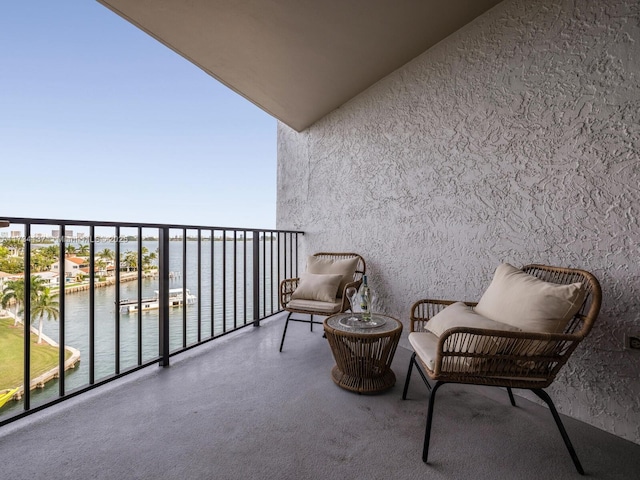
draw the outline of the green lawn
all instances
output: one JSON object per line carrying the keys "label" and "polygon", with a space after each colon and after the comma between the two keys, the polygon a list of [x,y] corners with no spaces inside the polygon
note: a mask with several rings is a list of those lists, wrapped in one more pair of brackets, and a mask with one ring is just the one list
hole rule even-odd
{"label": "green lawn", "polygon": [[[23,384],[23,372],[24,332],[22,323],[17,327],[13,327],[14,320],[10,318],[0,318],[0,393],[6,389],[14,388]],[[58,365],[58,348],[44,343],[37,345],[37,335],[31,334],[31,377],[34,378],[53,368]],[[66,359],[72,354],[67,351]]]}

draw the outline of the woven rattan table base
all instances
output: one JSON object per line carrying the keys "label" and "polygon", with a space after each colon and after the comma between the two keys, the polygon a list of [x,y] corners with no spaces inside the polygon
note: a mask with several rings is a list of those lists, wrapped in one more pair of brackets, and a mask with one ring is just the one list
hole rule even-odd
{"label": "woven rattan table base", "polygon": [[396,377],[393,371],[389,369],[383,374],[379,376],[371,377],[354,376],[343,373],[336,364],[331,371],[332,380],[339,386],[348,390],[360,393],[379,393],[393,387],[396,381]]}
{"label": "woven rattan table base", "polygon": [[351,313],[331,315],[324,322],[325,334],[332,351],[336,363],[331,372],[332,379],[340,387],[358,393],[378,393],[390,388],[395,384],[396,378],[390,367],[402,330],[402,324],[394,318],[385,315],[374,313],[373,318],[379,322],[379,326],[375,328],[354,328],[340,323],[341,318],[352,316]]}

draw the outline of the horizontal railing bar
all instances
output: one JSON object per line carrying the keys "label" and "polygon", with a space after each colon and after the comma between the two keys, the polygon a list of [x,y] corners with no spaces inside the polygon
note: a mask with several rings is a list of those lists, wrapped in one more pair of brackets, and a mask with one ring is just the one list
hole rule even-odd
{"label": "horizontal railing bar", "polygon": [[285,230],[264,228],[230,227],[181,224],[146,223],[140,222],[117,222],[77,220],[46,219],[42,219],[19,217],[6,217],[0,215],[2,219],[10,222],[20,224],[27,223],[39,225],[87,226],[104,227],[116,227],[114,226],[137,228],[137,227],[148,228],[192,229],[236,231],[243,232],[251,232],[255,231],[264,232],[276,232],[296,234],[304,234],[304,232],[292,230]]}

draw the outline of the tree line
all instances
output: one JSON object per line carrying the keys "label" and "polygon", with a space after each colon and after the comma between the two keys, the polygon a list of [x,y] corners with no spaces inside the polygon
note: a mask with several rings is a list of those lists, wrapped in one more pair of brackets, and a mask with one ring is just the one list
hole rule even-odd
{"label": "tree line", "polygon": [[[0,242],[0,271],[12,274],[18,274],[24,272],[24,240],[9,238]],[[31,271],[35,273],[49,271],[52,265],[59,261],[60,248],[56,244],[43,247],[35,248],[31,251],[30,261]],[[138,258],[137,251],[128,251],[120,254],[120,264],[122,269],[127,271],[138,270]],[[100,271],[105,270],[109,263],[113,263],[115,259],[115,252],[108,248],[96,253],[95,267]],[[88,258],[90,254],[90,248],[88,244],[77,245],[71,244],[65,246],[65,255]],[[154,262],[157,258],[157,252],[151,252],[143,245],[142,250],[142,266],[144,271],[154,267]]]}

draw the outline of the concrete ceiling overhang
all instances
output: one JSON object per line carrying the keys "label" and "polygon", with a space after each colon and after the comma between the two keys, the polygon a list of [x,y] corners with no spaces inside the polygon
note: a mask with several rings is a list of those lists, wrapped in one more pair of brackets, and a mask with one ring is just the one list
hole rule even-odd
{"label": "concrete ceiling overhang", "polygon": [[295,130],[301,131],[500,2],[499,0],[97,0],[102,4],[178,53],[224,84]]}

